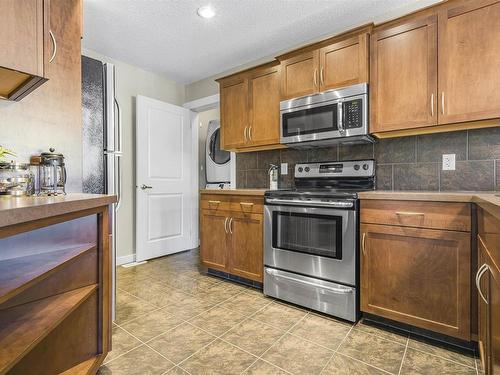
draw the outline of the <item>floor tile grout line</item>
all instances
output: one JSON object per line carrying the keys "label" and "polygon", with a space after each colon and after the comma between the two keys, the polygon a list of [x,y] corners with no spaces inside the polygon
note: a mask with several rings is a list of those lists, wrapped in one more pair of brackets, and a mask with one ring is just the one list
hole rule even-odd
{"label": "floor tile grout line", "polygon": [[398,373],[398,375],[400,375],[403,367],[406,355],[408,348],[409,341],[409,337],[408,335],[406,342],[405,351],[404,351],[402,359],[400,365]]}
{"label": "floor tile grout line", "polygon": [[321,375],[335,355],[342,344],[351,332],[354,326],[354,323],[350,328],[349,330],[341,341],[337,347],[333,352],[329,359],[328,359],[323,367],[319,373],[319,375]]}
{"label": "floor tile grout line", "polygon": [[339,352],[335,353],[348,358],[354,361],[360,362],[361,363],[370,367],[391,375],[395,375],[395,374],[376,366],[372,364],[366,362],[360,359],[354,357],[350,355],[340,352]]}
{"label": "floor tile grout line", "polygon": [[476,367],[470,366],[452,359],[441,356],[427,351],[409,346],[408,347],[409,349],[418,351],[418,352],[430,355],[434,357],[436,357],[455,364],[472,369]]}

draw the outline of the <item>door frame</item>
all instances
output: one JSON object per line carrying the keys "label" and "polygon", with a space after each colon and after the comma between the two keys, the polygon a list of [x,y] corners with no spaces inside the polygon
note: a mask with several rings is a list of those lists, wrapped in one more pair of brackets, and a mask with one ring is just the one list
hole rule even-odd
{"label": "door frame", "polygon": [[[220,95],[218,94],[213,95],[187,102],[183,106],[183,107],[191,110],[194,114],[191,119],[192,123],[192,137],[196,140],[196,144],[192,152],[197,163],[199,159],[198,144],[199,117],[198,113],[213,109],[219,108],[220,104]],[[194,198],[196,202],[193,206],[193,211],[192,216],[193,220],[194,244],[193,248],[198,247],[200,243],[199,238],[199,191],[197,188]],[[236,188],[236,154],[231,151],[231,159],[233,162],[231,163],[230,182],[232,187]],[[196,181],[196,186],[199,186],[199,182],[198,173],[199,165],[197,165],[198,168],[193,169],[193,173],[197,176],[193,176],[193,181]]]}

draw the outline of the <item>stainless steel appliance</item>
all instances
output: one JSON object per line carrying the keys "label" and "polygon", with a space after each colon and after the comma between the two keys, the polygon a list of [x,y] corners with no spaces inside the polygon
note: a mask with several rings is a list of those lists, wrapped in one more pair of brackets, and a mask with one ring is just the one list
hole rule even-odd
{"label": "stainless steel appliance", "polygon": [[332,90],[280,102],[280,142],[294,148],[321,146],[338,143],[350,143],[373,142],[373,138],[369,136],[368,125],[368,85],[365,83]]}
{"label": "stainless steel appliance", "polygon": [[373,160],[296,164],[295,169],[294,180],[296,188],[291,190],[266,191],[265,196],[264,237],[264,294],[355,322],[359,314],[359,258],[358,254],[359,214],[357,192],[364,190],[373,190],[375,185],[375,164]]}
{"label": "stainless steel appliance", "polygon": [[66,194],[65,187],[67,177],[63,153],[55,153],[55,148],[50,148],[48,152],[41,153],[38,167],[39,179],[38,177],[39,187],[39,194],[53,196],[61,194]]}
{"label": "stainless steel appliance", "polygon": [[106,194],[117,194],[118,202],[114,204],[110,219],[110,242],[112,246],[112,314],[114,320],[115,312],[115,296],[116,284],[115,279],[117,226],[116,225],[116,217],[121,205],[121,189],[122,173],[121,169],[122,149],[122,131],[120,106],[115,96],[115,68],[113,64],[105,63],[82,55],[82,97],[83,151],[83,191],[87,193]]}
{"label": "stainless steel appliance", "polygon": [[34,194],[34,176],[28,164],[9,162],[0,162],[0,195],[21,196]]}

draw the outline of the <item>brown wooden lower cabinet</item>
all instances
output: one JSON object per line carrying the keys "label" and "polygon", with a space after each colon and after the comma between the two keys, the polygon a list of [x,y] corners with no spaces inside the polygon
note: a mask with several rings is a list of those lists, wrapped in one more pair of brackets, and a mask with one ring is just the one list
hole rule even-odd
{"label": "brown wooden lower cabinet", "polygon": [[487,374],[500,374],[500,209],[496,208],[491,211],[496,214],[493,215],[480,208],[478,211],[478,270],[476,276],[476,286],[478,289],[478,318],[479,338],[478,343],[482,369]]}
{"label": "brown wooden lower cabinet", "polygon": [[[209,268],[224,272],[258,282],[263,282],[263,216],[261,207],[255,207],[250,211],[218,210],[216,205],[214,209],[202,209],[200,213],[200,253],[202,263]],[[232,203],[223,199],[218,204],[222,207],[229,207]],[[234,207],[235,200],[240,198],[231,198]],[[202,199],[201,207],[206,206]],[[241,202],[243,206],[251,203]]]}
{"label": "brown wooden lower cabinet", "polygon": [[361,311],[366,312],[411,325],[466,340],[470,340],[470,269],[471,265],[470,252],[470,233],[374,224],[361,224]]}

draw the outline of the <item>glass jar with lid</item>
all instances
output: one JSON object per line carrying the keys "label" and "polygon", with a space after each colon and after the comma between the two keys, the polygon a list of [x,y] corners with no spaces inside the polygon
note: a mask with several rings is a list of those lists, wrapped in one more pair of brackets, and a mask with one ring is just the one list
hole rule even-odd
{"label": "glass jar with lid", "polygon": [[30,168],[30,164],[18,163],[12,162],[0,162],[0,195],[21,196],[32,195],[34,192],[34,176]]}
{"label": "glass jar with lid", "polygon": [[65,190],[66,178],[66,172],[63,154],[55,153],[55,148],[50,148],[48,152],[44,152],[40,155],[39,168],[39,189],[41,195],[53,195],[66,194]]}

